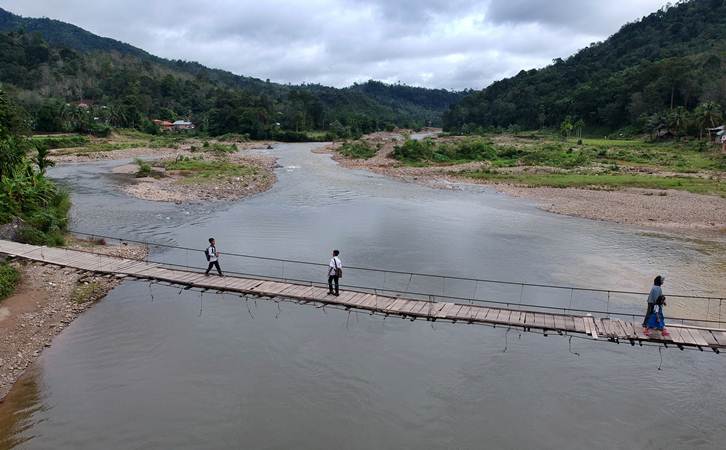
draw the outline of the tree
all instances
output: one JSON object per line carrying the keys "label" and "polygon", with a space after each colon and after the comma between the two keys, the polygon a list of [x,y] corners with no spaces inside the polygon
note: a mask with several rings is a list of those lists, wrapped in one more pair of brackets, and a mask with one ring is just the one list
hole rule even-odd
{"label": "tree", "polygon": [[49,158],[50,153],[49,148],[45,145],[40,144],[35,146],[37,151],[36,155],[35,162],[41,174],[45,174],[46,168],[55,166],[55,162]]}
{"label": "tree", "polygon": [[570,116],[566,116],[566,117],[563,121],[560,126],[560,134],[564,137],[562,138],[568,139],[570,136],[574,127]]}
{"label": "tree", "polygon": [[695,119],[699,126],[699,139],[703,139],[703,132],[706,127],[710,125],[711,128],[716,127],[716,124],[722,120],[722,113],[720,105],[714,102],[710,101],[698,106],[694,112]]}
{"label": "tree", "polygon": [[673,135],[681,135],[685,133],[687,127],[688,113],[685,108],[680,106],[668,112],[666,120],[669,129]]}
{"label": "tree", "polygon": [[21,114],[8,100],[4,91],[0,89],[0,179],[11,175],[18,166],[22,163],[28,148],[27,139],[17,133],[24,129],[22,123]]}
{"label": "tree", "polygon": [[577,133],[578,137],[578,139],[582,139],[582,132],[585,125],[585,123],[582,118],[578,118],[578,119],[573,125],[573,126]]}

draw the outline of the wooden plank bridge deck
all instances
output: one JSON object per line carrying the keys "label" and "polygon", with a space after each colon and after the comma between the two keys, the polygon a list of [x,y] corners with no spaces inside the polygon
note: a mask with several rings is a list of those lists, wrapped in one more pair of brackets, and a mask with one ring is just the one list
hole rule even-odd
{"label": "wooden plank bridge deck", "polygon": [[593,339],[602,339],[617,343],[626,342],[632,345],[647,343],[670,345],[683,349],[687,347],[712,350],[717,353],[726,347],[726,330],[676,325],[668,325],[670,336],[663,336],[657,331],[645,336],[640,324],[613,318],[598,318],[588,315],[560,314],[520,309],[512,309],[469,304],[420,300],[361,291],[343,291],[339,297],[328,295],[326,286],[295,283],[278,280],[248,278],[233,276],[205,276],[204,273],[167,267],[157,263],[128,259],[69,249],[33,246],[0,239],[0,254],[84,271],[165,282],[186,287],[261,296],[286,298],[306,303],[325,304],[389,315],[395,315],[410,319],[443,320],[458,323],[476,323],[550,333],[587,336]]}

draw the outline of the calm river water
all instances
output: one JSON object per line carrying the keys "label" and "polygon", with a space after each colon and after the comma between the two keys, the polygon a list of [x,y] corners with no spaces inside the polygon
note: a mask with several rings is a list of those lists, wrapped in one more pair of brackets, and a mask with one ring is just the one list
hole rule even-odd
{"label": "calm river water", "polygon": [[[668,349],[659,355],[658,349],[574,339],[541,336],[485,327],[409,321],[228,295],[204,294],[140,282],[126,282],[70,325],[43,354],[35,366],[0,407],[0,446],[36,449],[83,448],[116,449],[319,448],[472,448],[724,448],[726,437],[726,360],[722,355]],[[326,155],[310,153],[319,144],[281,144],[269,152],[279,157],[278,182],[270,191],[243,201],[202,206],[176,206],[132,199],[117,191],[118,178],[102,174],[121,161],[56,167],[50,174],[73,189],[73,229],[203,249],[209,236],[216,236],[223,268],[276,275],[325,278],[318,268],[261,264],[224,256],[224,252],[272,256],[326,263],[330,249],[339,247],[345,265],[509,280],[646,291],[655,273],[667,273],[667,290],[696,293],[721,291],[726,264],[723,243],[701,241],[545,213],[528,204],[479,187],[442,191],[391,180],[367,172],[342,169]],[[582,297],[481,285],[473,296],[525,302],[640,311],[644,299]],[[203,253],[153,249],[153,257],[181,264],[205,266]],[[414,280],[420,290],[461,294],[472,286],[438,286],[431,280]],[[378,281],[393,289],[407,281],[392,277]],[[679,305],[684,313],[699,306]]]}

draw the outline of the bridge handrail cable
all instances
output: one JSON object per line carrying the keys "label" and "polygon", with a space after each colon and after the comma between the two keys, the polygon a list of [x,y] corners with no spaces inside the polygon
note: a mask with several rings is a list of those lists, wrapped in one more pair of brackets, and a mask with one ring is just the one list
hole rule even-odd
{"label": "bridge handrail cable", "polygon": [[[522,282],[476,278],[447,275],[422,273],[354,266],[346,266],[346,269],[402,275],[436,278],[444,278],[452,280],[518,286],[534,287],[575,291],[581,291],[614,294],[637,295],[649,295],[645,292],[594,288]],[[185,247],[181,246],[109,236],[96,233],[89,233],[72,230],[67,230],[73,234],[97,238],[111,239],[122,242],[129,242],[151,246],[198,252],[203,252],[203,249]],[[299,260],[278,258],[229,252],[223,252],[224,255],[253,259],[323,267],[327,267],[327,264]],[[715,300],[719,301],[726,300],[726,297],[669,293],[667,297],[672,297],[688,299]]]}

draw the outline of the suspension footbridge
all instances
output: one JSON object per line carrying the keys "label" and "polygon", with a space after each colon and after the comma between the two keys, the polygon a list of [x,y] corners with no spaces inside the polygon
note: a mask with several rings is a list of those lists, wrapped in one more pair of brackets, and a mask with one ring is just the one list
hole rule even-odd
{"label": "suspension footbridge", "polygon": [[[320,270],[320,264],[243,255],[236,256],[276,264],[282,261],[282,276],[236,273],[223,277],[207,276],[199,269],[180,264],[181,254],[201,256],[201,250],[158,244],[153,245],[171,249],[173,262],[129,259],[80,250],[30,245],[0,239],[0,253],[15,258],[116,277],[145,280],[205,291],[286,299],[306,304],[325,305],[389,316],[398,316],[411,320],[442,321],[460,324],[479,324],[548,334],[578,336],[589,339],[636,345],[652,344],[683,349],[709,350],[717,353],[726,348],[726,328],[722,328],[721,307],[724,299],[682,295],[677,297],[708,300],[708,317],[667,318],[669,336],[656,331],[645,335],[635,312],[610,311],[610,298],[615,294],[643,296],[643,293],[598,290],[570,287],[472,279],[457,277],[407,273],[366,268],[347,268],[364,272],[383,272],[384,287],[359,284],[344,286],[340,296],[329,295],[326,284],[299,278],[300,270],[292,271],[290,265],[295,264]],[[571,303],[576,290],[607,294],[607,311],[591,310],[523,303],[524,288],[569,290]],[[477,292],[482,284],[497,284],[521,289],[518,302],[479,299]],[[443,290],[435,294],[410,289],[414,276],[443,279]],[[447,279],[452,292],[451,282],[471,283],[475,294],[468,298],[445,293]],[[385,286],[387,276],[408,279],[405,288],[395,289]],[[718,302],[718,319],[712,319],[711,302]]]}

